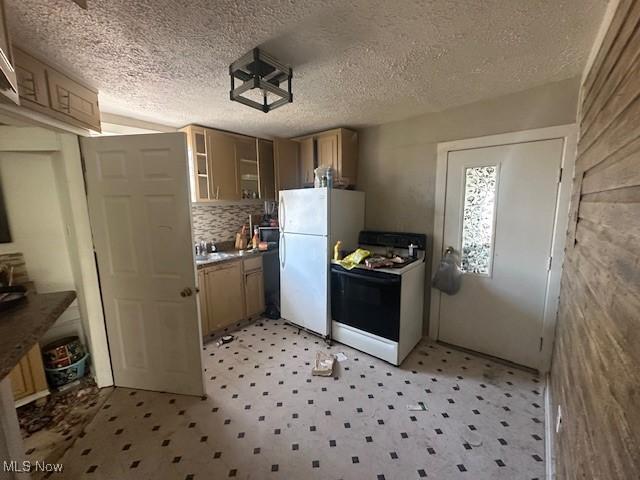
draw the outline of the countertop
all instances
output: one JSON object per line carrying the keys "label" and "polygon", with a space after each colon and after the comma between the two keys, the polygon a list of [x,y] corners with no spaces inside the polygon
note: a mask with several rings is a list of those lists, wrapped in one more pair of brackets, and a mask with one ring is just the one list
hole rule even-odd
{"label": "countertop", "polygon": [[0,380],[5,378],[27,352],[39,341],[42,336],[76,298],[76,293],[72,291],[63,291],[59,292],[42,294],[30,293],[25,300],[14,306],[0,312]]}
{"label": "countertop", "polygon": [[[387,273],[388,274],[401,275],[412,269],[420,267],[421,265],[425,265],[424,258],[422,256],[419,260],[409,263],[402,267],[393,268],[389,267],[385,268],[377,268],[373,269],[367,267],[363,264],[356,265],[354,268],[368,271],[377,272]],[[338,261],[331,260],[331,265],[340,265]]]}
{"label": "countertop", "polygon": [[268,251],[249,250],[239,251],[237,250],[216,252],[209,254],[207,259],[201,260],[196,260],[196,264],[198,269],[204,268],[216,264],[248,258],[251,258],[260,255],[279,253],[277,249],[267,250]]}

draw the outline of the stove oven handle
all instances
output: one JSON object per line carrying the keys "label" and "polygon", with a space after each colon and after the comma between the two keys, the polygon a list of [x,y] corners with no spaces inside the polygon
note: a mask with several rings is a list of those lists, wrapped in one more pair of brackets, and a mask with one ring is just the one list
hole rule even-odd
{"label": "stove oven handle", "polygon": [[338,274],[357,279],[362,280],[368,281],[372,283],[385,284],[391,284],[400,282],[400,275],[397,279],[395,278],[379,278],[368,275],[353,273],[346,271],[337,271]]}

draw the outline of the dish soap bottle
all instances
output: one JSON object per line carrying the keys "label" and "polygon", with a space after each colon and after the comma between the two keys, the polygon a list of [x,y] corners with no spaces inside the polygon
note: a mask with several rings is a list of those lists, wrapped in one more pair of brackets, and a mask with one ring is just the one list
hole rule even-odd
{"label": "dish soap bottle", "polygon": [[340,250],[341,250],[342,243],[339,239],[335,244],[334,249],[334,254],[333,258],[336,262],[337,261],[341,260]]}
{"label": "dish soap bottle", "polygon": [[259,239],[259,231],[258,227],[255,227],[254,229],[254,233],[252,239],[252,248],[255,249],[253,250],[258,249]]}

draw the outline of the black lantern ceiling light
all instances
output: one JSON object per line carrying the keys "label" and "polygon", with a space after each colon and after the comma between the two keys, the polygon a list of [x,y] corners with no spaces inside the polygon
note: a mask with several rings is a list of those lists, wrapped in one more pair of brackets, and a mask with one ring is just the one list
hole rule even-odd
{"label": "black lantern ceiling light", "polygon": [[[292,69],[258,48],[255,48],[231,64],[229,70],[231,81],[230,99],[262,111],[266,114],[270,111],[293,101],[293,97],[291,89],[292,79]],[[273,96],[278,98],[270,103],[268,97]],[[279,87],[285,82],[287,91]],[[242,81],[241,85],[235,86],[236,80]],[[249,98],[251,94],[255,99]],[[259,90],[252,92],[255,88]]]}

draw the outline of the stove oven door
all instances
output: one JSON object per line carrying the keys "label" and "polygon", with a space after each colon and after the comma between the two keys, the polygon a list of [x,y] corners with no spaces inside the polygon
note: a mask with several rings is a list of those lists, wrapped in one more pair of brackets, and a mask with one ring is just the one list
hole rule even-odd
{"label": "stove oven door", "polygon": [[338,265],[333,264],[331,268],[331,308],[333,320],[372,334],[397,342],[399,337],[401,286],[401,275],[392,274],[357,268],[347,270]]}

